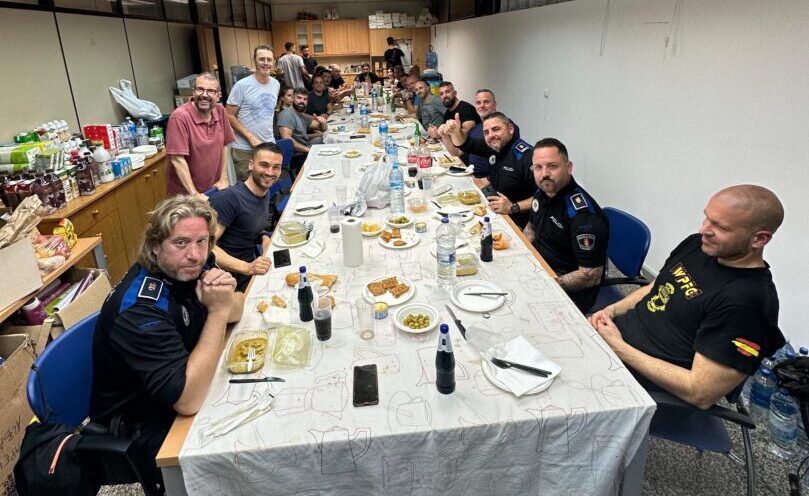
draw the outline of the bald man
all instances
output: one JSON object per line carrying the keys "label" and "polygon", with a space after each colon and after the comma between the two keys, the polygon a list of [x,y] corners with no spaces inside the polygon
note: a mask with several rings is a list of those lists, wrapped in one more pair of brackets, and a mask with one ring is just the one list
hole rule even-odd
{"label": "bald man", "polygon": [[705,217],[698,233],[688,237],[675,248],[653,282],[591,316],[590,323],[647,389],[661,388],[702,409],[707,409],[735,388],[749,375],[753,374],[763,358],[772,355],[786,342],[777,324],[779,303],[769,266],[763,259],[763,250],[783,221],[783,206],[774,193],[763,187],[752,185],[737,185],[722,190],[711,198],[704,210]]}

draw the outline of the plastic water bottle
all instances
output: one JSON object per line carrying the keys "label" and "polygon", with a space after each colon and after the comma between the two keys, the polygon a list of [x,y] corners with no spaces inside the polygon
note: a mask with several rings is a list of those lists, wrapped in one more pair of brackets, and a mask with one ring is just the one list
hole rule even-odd
{"label": "plastic water bottle", "polygon": [[404,181],[403,174],[397,163],[393,161],[393,165],[389,175],[390,197],[390,205],[391,213],[396,214],[401,214],[405,212],[404,201]]}
{"label": "plastic water bottle", "polygon": [[359,112],[360,112],[360,127],[365,128],[369,128],[369,114],[367,106],[365,104],[361,104]]}
{"label": "plastic water bottle", "polygon": [[789,340],[787,340],[786,344],[775,353],[772,358],[772,366],[773,368],[778,364],[789,359],[793,358],[797,355]]}
{"label": "plastic water bottle", "polygon": [[436,232],[437,277],[439,286],[448,291],[454,285],[456,273],[456,261],[455,232],[450,224],[448,217],[443,217],[441,223]]}
{"label": "plastic water bottle", "polygon": [[769,426],[770,442],[769,447],[771,452],[783,459],[789,459],[793,457],[796,451],[797,445],[797,430],[799,411],[798,405],[795,399],[791,397],[787,389],[782,388],[773,395],[770,403]]}
{"label": "plastic water bottle", "polygon": [[[798,434],[797,438],[799,455],[801,460],[807,456],[809,456],[809,438],[807,435],[804,423],[801,415],[799,413],[798,418]],[[799,357],[805,357],[809,356],[809,349],[805,347],[800,347],[799,352]],[[805,480],[809,481],[809,477]]]}
{"label": "plastic water bottle", "polygon": [[148,127],[141,118],[138,122],[136,130],[137,138],[137,146],[143,146],[148,145],[149,137],[149,132]]}
{"label": "plastic water bottle", "polygon": [[376,111],[377,109],[377,101],[378,95],[376,89],[371,90],[371,111]]}
{"label": "plastic water bottle", "polygon": [[129,139],[129,145],[128,143],[129,148],[133,148],[137,146],[137,126],[129,116],[126,119],[127,132]]}
{"label": "plastic water bottle", "polygon": [[388,124],[386,120],[382,120],[379,125],[380,138],[382,143],[386,143],[386,142],[388,135],[389,128]]}
{"label": "plastic water bottle", "polygon": [[754,375],[748,377],[746,380],[741,393],[740,396],[741,401],[744,407],[749,411],[750,407],[750,402],[752,386],[755,381],[756,376],[758,375],[762,368],[766,367],[767,368],[772,369],[772,363],[770,358],[764,358],[760,364],[759,368]]}
{"label": "plastic water bottle", "polygon": [[436,363],[436,386],[438,391],[443,394],[451,394],[455,389],[455,362],[449,330],[448,324],[442,323],[440,329],[435,365]]}
{"label": "plastic water bottle", "polygon": [[754,382],[751,389],[750,404],[750,414],[754,421],[757,427],[753,432],[758,437],[766,436],[766,427],[768,420],[770,404],[770,398],[777,389],[776,382],[771,370],[767,367],[761,367],[754,377]]}

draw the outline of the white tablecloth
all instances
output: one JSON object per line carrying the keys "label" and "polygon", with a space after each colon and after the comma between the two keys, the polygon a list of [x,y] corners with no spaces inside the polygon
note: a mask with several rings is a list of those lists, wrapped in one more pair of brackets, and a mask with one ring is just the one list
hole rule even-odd
{"label": "white tablecloth", "polygon": [[[238,330],[263,327],[255,302],[274,293],[295,304],[295,290],[284,284],[283,275],[303,264],[312,272],[338,274],[332,339],[323,343],[315,340],[313,323],[301,324],[312,331],[314,353],[306,369],[281,369],[268,360],[262,374],[285,377],[286,383],[229,385],[230,375],[221,363],[202,410],[197,415],[180,455],[180,464],[189,495],[420,495],[615,494],[621,474],[642,440],[654,410],[654,404],[520,240],[510,231],[511,249],[494,252],[494,263],[482,264],[477,275],[466,277],[491,281],[509,292],[506,303],[489,316],[454,309],[467,328],[477,325],[508,335],[521,334],[563,369],[547,391],[518,398],[493,386],[482,373],[480,359],[462,338],[444,307],[449,298],[435,285],[436,261],[429,251],[438,222],[430,210],[416,219],[428,221],[428,231],[416,248],[397,251],[386,249],[374,238],[364,239],[364,265],[347,269],[342,262],[341,234],[329,234],[327,214],[306,218],[293,215],[296,202],[313,199],[333,201],[336,184],[348,184],[350,194],[357,187],[358,170],[346,182],[340,174],[340,156],[319,156],[315,145],[303,171],[332,167],[336,176],[322,180],[300,179],[282,219],[315,220],[314,239],[326,241],[326,249],[313,261],[302,254],[304,247],[291,249],[294,266],[275,270],[254,280]],[[394,330],[390,317],[378,323],[374,337],[366,341],[357,334],[355,301],[368,280],[384,274],[398,274],[413,280],[417,289],[412,302],[431,303],[450,326],[455,351],[457,387],[453,395],[438,394],[434,383],[437,330],[419,336]],[[253,394],[274,393],[273,410],[224,436],[211,439],[201,437],[204,426],[232,411]],[[356,408],[351,405],[353,366],[375,362],[379,371],[379,405]],[[372,149],[368,143],[329,145],[362,150],[363,156],[352,161],[354,169],[367,161]],[[453,184],[457,190],[472,187],[471,178],[437,177],[435,185]],[[387,212],[370,210],[365,217],[381,220]],[[506,223],[495,215],[494,229],[510,230]]]}

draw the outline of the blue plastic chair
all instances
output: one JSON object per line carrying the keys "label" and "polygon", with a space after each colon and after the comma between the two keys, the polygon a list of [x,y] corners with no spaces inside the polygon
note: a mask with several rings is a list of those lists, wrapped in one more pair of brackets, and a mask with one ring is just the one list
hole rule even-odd
{"label": "blue plastic chair", "polygon": [[[695,448],[701,452],[707,451],[726,455],[737,464],[745,466],[747,475],[747,495],[753,496],[755,492],[756,480],[750,430],[757,428],[754,422],[743,408],[737,405],[737,411],[719,405],[715,405],[706,410],[702,410],[667,392],[659,391],[648,391],[657,404],[657,409],[651,421],[649,435]],[[725,421],[740,425],[745,455],[744,461],[732,452],[733,444],[725,427]],[[732,404],[736,404],[744,383],[742,383],[725,398]]]}
{"label": "blue plastic chair", "polygon": [[293,155],[293,140],[288,138],[280,138],[276,139],[276,143],[282,151],[283,155],[283,161],[282,165],[283,169],[288,171]]}
{"label": "blue plastic chair", "polygon": [[587,313],[592,313],[622,299],[624,295],[615,285],[633,285],[642,286],[648,284],[649,280],[641,276],[642,267],[650,246],[651,238],[650,230],[642,221],[627,213],[611,207],[607,207],[603,209],[609,221],[609,239],[607,251],[608,258],[625,277],[605,278],[601,284],[596,301]]}
{"label": "blue plastic chair", "polygon": [[[93,338],[98,317],[97,311],[65,331],[43,351],[33,364],[28,377],[26,391],[30,407],[41,422],[61,423],[71,427],[79,427],[89,415],[93,375],[92,358]],[[162,490],[154,479],[151,470],[130,439],[109,435],[103,426],[91,422],[82,429],[83,439],[77,449],[97,464],[97,460],[106,460],[101,466],[110,467],[115,464],[116,474],[112,480],[105,471],[102,484],[115,484],[140,482],[148,496],[163,494]]]}

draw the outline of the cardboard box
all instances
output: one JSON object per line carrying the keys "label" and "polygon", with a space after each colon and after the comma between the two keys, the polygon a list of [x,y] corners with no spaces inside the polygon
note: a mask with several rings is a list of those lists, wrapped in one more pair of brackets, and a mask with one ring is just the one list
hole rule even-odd
{"label": "cardboard box", "polygon": [[186,77],[176,80],[177,90],[181,90],[185,89],[192,90],[196,79],[198,76],[198,74],[192,74]]}
{"label": "cardboard box", "polygon": [[89,315],[100,310],[107,296],[112,290],[109,278],[106,272],[98,269],[74,267],[68,271],[62,276],[62,280],[71,283],[79,281],[89,272],[96,272],[96,277],[86,290],[67,306],[54,313],[53,318],[53,324],[49,332],[51,337],[55,339],[66,329],[71,327]]}
{"label": "cardboard box", "polygon": [[33,416],[26,397],[26,383],[29,371],[35,359],[33,346],[27,335],[5,335],[0,337],[0,355],[6,359],[0,367],[0,391],[3,391],[3,398],[0,404],[0,481],[6,481],[12,472],[18,458],[19,450],[26,427]]}
{"label": "cardboard box", "polygon": [[31,294],[40,288],[43,283],[39,270],[33,246],[30,240],[26,237],[0,250],[0,274],[4,274],[3,289],[0,293],[0,310]]}
{"label": "cardboard box", "polygon": [[0,330],[0,336],[7,335],[26,335],[31,342],[36,355],[41,354],[48,342],[55,319],[49,318],[41,325],[35,326],[8,326]]}

